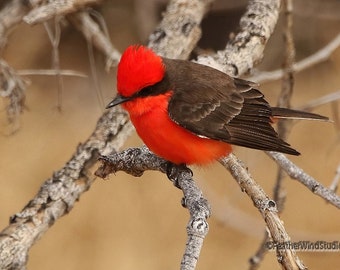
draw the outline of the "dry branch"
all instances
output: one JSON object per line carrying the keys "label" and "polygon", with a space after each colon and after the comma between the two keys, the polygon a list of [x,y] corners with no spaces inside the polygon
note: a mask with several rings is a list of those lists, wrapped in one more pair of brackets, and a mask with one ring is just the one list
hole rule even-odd
{"label": "dry branch", "polygon": [[26,205],[22,211],[11,217],[10,224],[0,233],[0,269],[25,269],[28,257],[28,251],[41,236],[61,217],[71,211],[75,203],[83,193],[89,189],[94,179],[87,170],[97,161],[98,156],[114,152],[120,148],[124,142],[127,136],[131,133],[132,127],[125,112],[118,108],[108,111],[99,119],[95,130],[86,142],[79,145],[73,157],[59,171],[55,172],[51,178],[44,182],[36,196]]}
{"label": "dry branch", "polygon": [[[293,64],[293,71],[297,73],[329,59],[332,54],[336,49],[340,47],[340,33],[325,46],[319,50],[315,53]],[[257,82],[263,82],[275,80],[282,78],[284,73],[282,69],[276,70],[267,72],[265,71],[257,72],[253,72],[253,75],[246,79]]]}
{"label": "dry branch", "polygon": [[334,206],[340,209],[340,196],[336,195],[331,189],[325,187],[317,181],[312,177],[306,173],[292,162],[284,155],[280,153],[274,152],[265,152],[293,179],[297,180],[304,185],[315,194],[319,196]]}
{"label": "dry branch", "polygon": [[18,122],[19,114],[23,111],[24,107],[25,95],[26,85],[27,83],[18,75],[16,71],[9,66],[5,61],[0,59],[0,97],[1,97],[7,100],[7,104],[6,109],[8,124],[12,125],[9,134],[11,134],[18,130],[19,126]]}
{"label": "dry branch", "polygon": [[187,225],[187,231],[188,237],[185,250],[181,264],[181,269],[186,270],[195,269],[203,243],[203,241],[208,232],[209,227],[206,219],[210,216],[210,207],[207,201],[203,196],[201,191],[192,178],[192,171],[184,166],[177,166],[168,162],[167,161],[156,156],[146,147],[141,148],[130,148],[119,153],[101,158],[102,164],[95,174],[100,177],[105,178],[109,175],[118,171],[123,171],[134,176],[141,176],[147,170],[156,170],[167,174],[169,179],[177,186],[181,189],[184,195],[183,204],[189,211],[190,215],[190,219]]}
{"label": "dry branch", "polygon": [[70,15],[67,17],[79,31],[81,31],[84,36],[88,42],[92,44],[106,56],[106,69],[109,70],[113,66],[117,65],[119,61],[120,57],[120,53],[112,44],[108,35],[103,30],[91,17],[88,11],[81,11]]}
{"label": "dry branch", "polygon": [[280,0],[251,0],[248,5],[246,13],[242,17],[240,21],[240,31],[226,46],[225,50],[216,52],[217,54],[210,56],[201,56],[197,58],[199,63],[214,67],[232,76],[240,76],[243,74],[247,73],[258,63],[263,59],[263,52],[268,40],[273,32],[279,15],[280,4]]}
{"label": "dry branch", "polygon": [[[241,161],[236,158],[232,153],[227,157],[220,159],[220,163],[229,171],[240,186],[242,190],[246,192],[262,215],[275,245],[278,245],[290,242],[290,238],[285,229],[282,222],[279,217],[275,201],[271,200],[265,193],[261,187],[255,182]],[[276,253],[279,263],[283,265],[283,269],[306,269],[306,268],[296,254],[294,250],[290,249],[286,249],[276,248]]]}
{"label": "dry branch", "polygon": [[[294,77],[293,66],[295,59],[295,49],[293,37],[293,5],[292,0],[283,0],[283,23],[284,27],[283,31],[284,51],[283,74],[281,89],[277,104],[278,107],[289,108],[291,107],[291,99],[293,94],[294,84]],[[284,206],[286,199],[286,192],[284,187],[285,175],[281,167],[278,166],[275,184],[273,190],[273,198],[276,204],[279,215],[283,212]],[[265,230],[263,239],[257,251],[250,261],[250,269],[252,270],[257,269],[267,251],[264,245],[269,241],[270,235]],[[293,121],[278,121],[278,134],[283,140],[287,139],[292,122]]]}
{"label": "dry branch", "polygon": [[28,4],[25,4],[25,1],[19,0],[11,0],[13,1],[8,1],[8,2],[0,11],[0,49],[3,48],[6,42],[7,34],[10,29],[21,22],[24,15],[28,12],[30,8],[29,8]]}
{"label": "dry branch", "polygon": [[44,22],[52,18],[59,16],[64,16],[70,13],[76,12],[89,5],[98,4],[101,0],[56,0],[52,1],[48,1],[48,2],[38,6],[36,5],[23,19],[26,23],[30,24],[34,24]]}
{"label": "dry branch", "polygon": [[200,24],[202,19],[208,8],[213,1],[211,0],[194,1],[182,0],[174,0],[176,1],[171,1],[166,10],[162,21],[156,29],[150,36],[148,46],[152,48],[157,53],[165,57],[170,58],[187,59],[201,36]]}

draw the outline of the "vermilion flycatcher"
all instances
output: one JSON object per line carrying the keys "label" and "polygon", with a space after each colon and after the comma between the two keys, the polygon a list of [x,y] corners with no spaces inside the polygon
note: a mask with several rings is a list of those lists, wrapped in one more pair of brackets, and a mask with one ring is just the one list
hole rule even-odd
{"label": "vermilion flycatcher", "polygon": [[240,79],[231,77],[224,73],[213,68],[188,61],[163,58],[157,55],[151,50],[143,46],[130,46],[124,52],[119,63],[117,73],[117,88],[118,94],[114,100],[108,104],[107,108],[121,104],[129,112],[131,120],[137,132],[146,145],[157,155],[176,164],[205,164],[227,155],[232,151],[231,144],[263,150],[280,152],[295,155],[300,155],[297,151],[290,147],[288,143],[279,138],[272,125],[272,118],[294,118],[327,120],[328,118],[315,114],[283,108],[271,107],[259,90],[253,88],[256,84]]}

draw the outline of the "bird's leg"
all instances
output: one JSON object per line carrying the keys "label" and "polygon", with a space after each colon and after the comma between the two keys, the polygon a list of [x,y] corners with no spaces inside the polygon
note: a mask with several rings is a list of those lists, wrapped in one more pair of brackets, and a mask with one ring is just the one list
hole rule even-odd
{"label": "bird's leg", "polygon": [[178,182],[179,177],[181,173],[181,172],[186,171],[190,172],[191,177],[193,174],[192,170],[188,168],[185,164],[175,164],[171,162],[168,161],[167,163],[166,172],[168,178],[173,182],[174,186],[180,189],[182,189],[181,188]]}
{"label": "bird's leg", "polygon": [[[191,169],[186,166],[186,164],[175,164],[171,162],[167,162],[166,169],[166,173],[169,179],[173,182],[174,186],[180,189],[181,189],[181,187],[179,183],[179,179],[180,179],[182,173],[189,173],[192,178],[193,174],[193,173]],[[181,201],[181,205],[185,208],[186,208],[186,199],[184,196]]]}

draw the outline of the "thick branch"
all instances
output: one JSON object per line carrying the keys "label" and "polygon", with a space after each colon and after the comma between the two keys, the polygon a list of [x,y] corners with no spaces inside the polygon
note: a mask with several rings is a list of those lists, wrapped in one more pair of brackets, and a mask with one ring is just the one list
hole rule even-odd
{"label": "thick branch", "polygon": [[6,42],[6,38],[8,30],[20,23],[23,17],[29,10],[29,6],[24,4],[27,2],[20,0],[11,0],[13,1],[8,1],[8,2],[0,11],[0,48],[2,48]]}
{"label": "thick branch", "polygon": [[130,134],[132,127],[128,120],[127,114],[117,107],[116,109],[108,111],[99,119],[97,126],[94,132],[85,143],[79,145],[73,157],[67,162],[63,168],[58,171],[42,185],[38,193],[24,208],[21,212],[14,215],[10,221],[10,225],[3,230],[0,235],[0,269],[25,269],[26,261],[28,257],[28,251],[37,240],[62,216],[66,214],[73,208],[74,204],[79,198],[81,194],[88,190],[94,179],[89,175],[88,170],[97,160],[99,154],[103,155],[114,152],[121,147],[128,134]]}
{"label": "thick branch", "polygon": [[280,4],[280,0],[250,0],[246,12],[242,17],[240,21],[240,31],[227,45],[225,49],[212,56],[200,56],[197,62],[217,68],[232,76],[239,76],[250,71],[256,64],[262,60],[263,56],[263,52],[268,40],[273,32],[279,15]]}
{"label": "thick branch", "polygon": [[181,264],[181,270],[188,270],[195,269],[203,243],[203,241],[208,232],[209,227],[206,219],[210,216],[210,207],[207,201],[203,196],[201,191],[192,178],[192,174],[191,170],[183,166],[177,166],[166,161],[152,154],[146,146],[141,148],[131,148],[116,154],[101,158],[102,166],[97,170],[95,174],[100,177],[105,178],[110,174],[119,171],[124,171],[134,176],[140,176],[147,170],[157,170],[167,174],[170,180],[183,191],[184,197],[183,203],[186,208],[188,208],[190,215],[190,219],[187,226],[187,231],[188,237],[185,252]]}
{"label": "thick branch", "polygon": [[202,0],[200,1],[196,0],[192,1],[184,0],[172,0],[168,6],[164,14],[164,18],[160,24],[150,36],[148,46],[161,55],[165,57],[172,58],[187,59],[193,49],[201,36],[200,23],[209,6],[214,1],[210,0]]}
{"label": "thick branch", "polygon": [[49,1],[45,4],[37,6],[26,15],[23,19],[26,23],[31,24],[41,23],[50,19],[57,16],[63,16],[77,11],[81,9],[86,6],[93,4],[98,4],[101,0],[56,0],[52,1]]}

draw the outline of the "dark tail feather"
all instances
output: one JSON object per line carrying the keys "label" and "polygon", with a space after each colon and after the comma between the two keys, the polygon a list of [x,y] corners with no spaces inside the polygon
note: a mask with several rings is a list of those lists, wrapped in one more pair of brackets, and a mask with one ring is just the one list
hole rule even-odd
{"label": "dark tail feather", "polygon": [[296,110],[286,108],[272,107],[272,116],[276,118],[296,119],[313,120],[326,121],[330,121],[329,118],[318,114]]}

